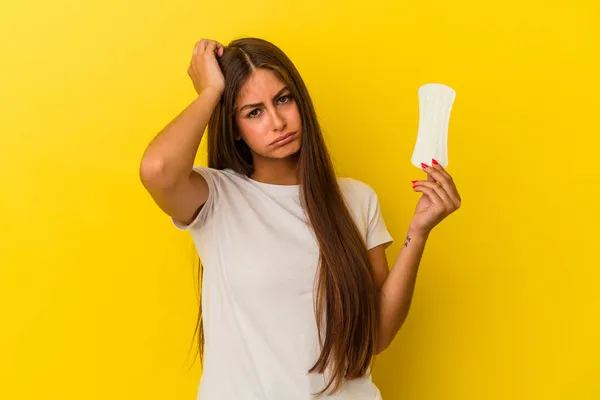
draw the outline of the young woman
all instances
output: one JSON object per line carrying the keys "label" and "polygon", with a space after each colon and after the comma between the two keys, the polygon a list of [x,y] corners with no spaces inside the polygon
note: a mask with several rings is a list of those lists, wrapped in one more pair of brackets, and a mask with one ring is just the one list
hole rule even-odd
{"label": "young woman", "polygon": [[[370,377],[373,358],[389,345],[408,314],[419,262],[431,229],[460,206],[460,197],[450,175],[433,160],[431,166],[423,165],[428,180],[413,181],[413,190],[422,193],[403,248],[390,273],[384,249],[393,241],[382,218],[376,194],[367,184],[350,178],[336,178],[307,88],[292,62],[278,47],[259,38],[236,39],[225,47],[216,41],[203,39],[196,44],[188,72],[199,96],[152,140],[143,157],[140,168],[141,180],[158,206],[171,217],[178,228],[190,231],[202,262],[202,305],[197,327],[203,371],[197,398],[207,400],[287,400],[321,398],[352,400],[373,400],[382,398]],[[205,128],[208,127],[208,167],[193,165]]]}

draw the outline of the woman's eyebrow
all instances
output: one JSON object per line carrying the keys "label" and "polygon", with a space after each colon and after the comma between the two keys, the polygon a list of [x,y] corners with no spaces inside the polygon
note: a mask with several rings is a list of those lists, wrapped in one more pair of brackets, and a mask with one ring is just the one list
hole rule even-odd
{"label": "woman's eyebrow", "polygon": [[[249,104],[245,105],[239,109],[240,112],[246,108],[252,108],[260,106],[264,106],[264,103],[260,102],[262,103],[257,103]],[[273,100],[275,100],[284,92],[288,89],[286,85],[285,87],[278,91],[278,92],[273,98]]]}

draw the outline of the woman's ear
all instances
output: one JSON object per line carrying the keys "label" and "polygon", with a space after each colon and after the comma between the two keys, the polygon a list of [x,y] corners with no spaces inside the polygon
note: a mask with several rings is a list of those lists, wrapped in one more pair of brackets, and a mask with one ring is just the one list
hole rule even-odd
{"label": "woman's ear", "polygon": [[243,139],[242,138],[238,131],[237,127],[234,126],[233,131],[234,139],[235,141],[239,141]]}

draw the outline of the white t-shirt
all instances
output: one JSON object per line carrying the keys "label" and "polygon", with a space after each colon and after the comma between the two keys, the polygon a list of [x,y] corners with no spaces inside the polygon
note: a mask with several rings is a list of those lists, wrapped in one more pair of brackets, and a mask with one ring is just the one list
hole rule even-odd
{"label": "white t-shirt", "polygon": [[[205,340],[203,373],[198,390],[198,400],[307,400],[317,398],[311,394],[321,390],[326,382],[324,374],[307,373],[320,355],[313,296],[319,256],[319,248],[300,203],[299,185],[276,185],[259,182],[229,169],[219,170],[197,166],[193,168],[205,178],[209,187],[209,198],[194,221],[187,226],[172,220],[178,228],[190,231],[203,265],[202,299]],[[376,193],[367,184],[348,178],[338,178],[340,187],[359,230],[369,249],[385,242],[387,247],[392,241],[381,215]],[[369,373],[366,377],[346,382],[335,396],[320,396],[331,400],[381,400],[380,392],[374,384]]]}

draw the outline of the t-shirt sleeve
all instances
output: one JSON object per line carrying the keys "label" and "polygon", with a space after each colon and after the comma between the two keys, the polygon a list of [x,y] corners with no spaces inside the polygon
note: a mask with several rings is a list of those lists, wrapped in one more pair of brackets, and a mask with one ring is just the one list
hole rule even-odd
{"label": "t-shirt sleeve", "polygon": [[172,221],[176,228],[183,230],[190,230],[202,226],[208,222],[214,213],[218,203],[218,199],[220,191],[219,189],[221,178],[219,175],[219,170],[214,169],[201,166],[194,166],[193,170],[201,175],[206,180],[209,189],[208,198],[191,223],[186,224],[181,221],[171,218]]}
{"label": "t-shirt sleeve", "polygon": [[366,240],[367,249],[370,249],[382,244],[385,244],[385,248],[389,247],[393,242],[393,239],[388,230],[384,221],[380,208],[378,197],[375,191],[371,189],[369,190],[368,203],[368,222]]}

